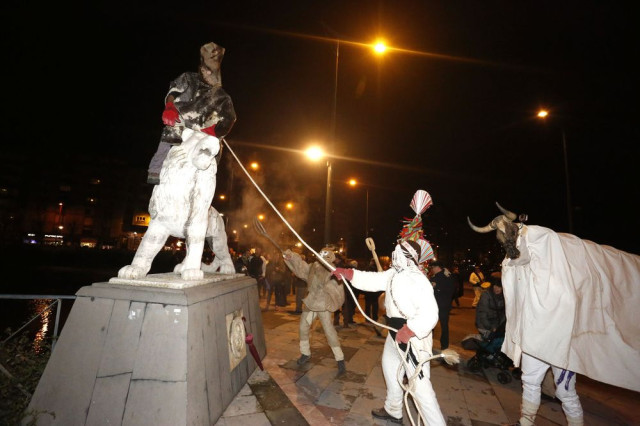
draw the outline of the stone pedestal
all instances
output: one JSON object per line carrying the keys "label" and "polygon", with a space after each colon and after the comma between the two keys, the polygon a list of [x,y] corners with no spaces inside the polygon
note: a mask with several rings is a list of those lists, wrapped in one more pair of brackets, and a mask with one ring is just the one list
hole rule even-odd
{"label": "stone pedestal", "polygon": [[97,283],[80,289],[71,312],[28,408],[28,412],[36,413],[39,425],[204,425],[209,426],[215,423],[257,366],[238,331],[244,316],[247,333],[251,333],[261,358],[267,355],[256,281],[246,276],[209,274],[198,285],[180,280],[175,274],[154,274],[126,285],[126,280],[113,279],[108,283]]}

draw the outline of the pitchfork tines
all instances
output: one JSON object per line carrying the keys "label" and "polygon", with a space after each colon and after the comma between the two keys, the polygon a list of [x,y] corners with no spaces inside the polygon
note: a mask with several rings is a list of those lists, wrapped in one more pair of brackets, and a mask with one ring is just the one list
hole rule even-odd
{"label": "pitchfork tines", "polygon": [[280,252],[284,252],[284,251],[271,237],[267,232],[263,225],[257,217],[254,217],[253,223],[254,227],[258,233],[268,239]]}

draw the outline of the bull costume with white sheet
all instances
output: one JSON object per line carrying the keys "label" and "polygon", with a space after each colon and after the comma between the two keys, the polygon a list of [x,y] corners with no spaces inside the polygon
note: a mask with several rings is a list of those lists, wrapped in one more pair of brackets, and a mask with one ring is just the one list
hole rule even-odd
{"label": "bull costume with white sheet", "polygon": [[[438,307],[434,295],[433,287],[419,266],[434,255],[429,243],[422,238],[421,220],[418,224],[419,215],[431,205],[431,198],[426,191],[418,191],[411,204],[417,214],[416,219],[406,224],[399,240],[392,254],[392,268],[382,272],[372,272],[349,269],[337,268],[332,274],[338,278],[346,277],[357,289],[371,292],[386,291],[385,306],[388,326],[398,329],[398,333],[390,332],[387,336],[382,356],[382,367],[387,389],[384,407],[371,411],[374,417],[402,424],[403,402],[404,393],[400,382],[406,369],[407,377],[413,377],[417,367],[421,365],[421,371],[415,379],[410,381],[413,386],[412,394],[421,416],[428,425],[446,425],[430,380],[430,368],[428,360],[432,357],[432,332],[438,321]],[[400,343],[400,349],[406,350],[406,343],[410,343],[410,352],[406,363],[395,346],[394,339]],[[415,206],[416,197],[426,197],[421,205]],[[403,240],[402,238],[417,238]]]}
{"label": "bull costume with white sheet", "polygon": [[[583,425],[582,409],[575,388],[576,372],[596,380],[633,390],[640,391],[640,312],[637,308],[640,304],[640,257],[567,234],[557,233],[547,228],[514,223],[517,216],[498,205],[503,214],[481,229],[468,222],[477,233],[497,230],[497,235],[507,254],[502,264],[502,280],[506,303],[506,335],[502,351],[522,368],[523,395],[520,425],[532,425],[540,403],[540,385],[548,368],[552,367],[556,384],[556,395],[561,400],[569,425]],[[521,215],[521,220],[526,220],[526,215]]]}

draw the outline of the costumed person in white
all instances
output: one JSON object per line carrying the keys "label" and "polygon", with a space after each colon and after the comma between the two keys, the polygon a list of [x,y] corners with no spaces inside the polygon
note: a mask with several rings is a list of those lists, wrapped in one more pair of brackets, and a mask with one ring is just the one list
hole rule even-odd
{"label": "costumed person in white", "polygon": [[[416,367],[424,360],[432,356],[432,332],[438,321],[438,308],[430,282],[418,267],[421,251],[420,245],[413,241],[403,241],[398,243],[392,255],[392,268],[382,272],[370,272],[351,269],[337,268],[332,274],[338,278],[347,278],[355,288],[366,291],[386,291],[385,305],[388,326],[399,330],[397,334],[392,332],[387,335],[382,356],[382,367],[387,387],[387,393],[384,407],[371,411],[374,417],[402,424],[403,402],[403,391],[400,382],[406,367],[406,372],[409,377],[414,375]],[[413,394],[416,405],[426,423],[432,426],[446,424],[430,381],[430,367],[428,362],[423,365],[420,375],[415,382]],[[404,366],[402,358],[393,341],[394,337],[398,343],[411,344],[411,354]]]}
{"label": "costumed person in white", "polygon": [[[410,389],[421,416],[428,425],[446,425],[438,404],[430,379],[430,367],[427,360],[432,356],[432,332],[438,321],[438,307],[434,295],[433,287],[421,269],[422,263],[434,258],[432,247],[423,237],[421,214],[425,212],[433,203],[430,195],[425,190],[417,190],[413,197],[410,206],[416,214],[412,220],[406,218],[398,239],[398,243],[392,255],[392,267],[382,272],[371,272],[338,268],[332,274],[339,279],[343,277],[350,281],[355,288],[369,292],[382,291],[386,292],[384,303],[388,325],[399,332],[389,332],[386,339],[382,357],[382,366],[387,388],[387,394],[384,407],[372,411],[372,415],[377,418],[402,424],[404,392],[401,382],[406,369]],[[408,342],[412,347],[405,362],[393,340],[398,341],[400,350],[406,351]],[[420,371],[416,372],[418,365],[422,365]]]}
{"label": "costumed person in white", "polygon": [[[346,371],[344,356],[337,333],[333,325],[333,313],[343,305],[345,296],[343,286],[338,284],[332,279],[331,273],[319,260],[310,265],[304,261],[300,255],[290,250],[286,250],[283,254],[284,262],[297,277],[307,282],[307,295],[303,300],[304,304],[300,320],[299,332],[300,338],[300,349],[301,355],[297,362],[299,366],[303,365],[311,359],[310,336],[311,326],[316,318],[320,320],[326,337],[337,362],[338,370],[338,376],[342,376]],[[332,249],[324,247],[319,253],[321,257],[329,263],[334,264],[336,257]],[[296,291],[301,291],[302,287],[298,287]]]}
{"label": "costumed person in white", "polygon": [[582,408],[575,389],[576,374],[582,374],[596,380],[640,392],[640,342],[637,338],[640,333],[640,294],[637,290],[640,279],[640,256],[588,241],[569,234],[557,233],[545,227],[523,224],[528,219],[526,214],[517,215],[496,204],[502,214],[483,227],[476,227],[468,217],[468,223],[474,231],[484,233],[496,231],[496,236],[506,253],[502,266],[502,279],[506,310],[506,326],[505,339],[501,349],[522,371],[523,392],[520,425],[533,425],[540,401],[540,385],[548,368],[552,368],[556,386],[556,395],[560,400],[569,425],[582,425],[584,421]]}
{"label": "costumed person in white", "polygon": [[[541,401],[542,383],[548,368],[552,369],[556,389],[555,394],[562,404],[562,408],[565,414],[568,426],[582,426],[584,422],[583,411],[576,389],[576,376],[575,372],[560,368],[539,359],[523,351],[521,355],[520,366],[522,373],[521,380],[523,389],[520,418],[518,424],[522,426],[533,426]],[[530,264],[531,258],[524,241],[518,240],[519,257],[513,259],[505,258],[502,265],[505,278],[503,282],[506,293],[505,297],[513,295],[514,290],[513,286],[524,285],[524,282],[520,282],[515,278],[516,274],[515,268]],[[513,306],[508,306],[507,316],[513,318]],[[512,299],[507,299],[508,304]]]}
{"label": "costumed person in white", "polygon": [[556,396],[562,403],[562,408],[566,416],[568,426],[580,426],[584,424],[582,407],[575,388],[576,384],[576,376],[574,372],[556,367],[531,356],[526,353],[522,353],[520,365],[522,372],[521,378],[523,389],[521,412],[521,416],[519,422],[519,426],[533,426],[540,403],[541,399],[541,385],[544,379],[547,370],[551,367],[556,387]]}

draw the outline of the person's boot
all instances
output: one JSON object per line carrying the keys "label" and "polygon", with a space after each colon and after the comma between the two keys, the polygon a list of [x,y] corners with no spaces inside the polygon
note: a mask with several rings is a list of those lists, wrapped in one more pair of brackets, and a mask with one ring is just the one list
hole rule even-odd
{"label": "person's boot", "polygon": [[403,423],[402,418],[403,417],[397,418],[396,418],[392,416],[388,413],[387,412],[384,407],[381,408],[372,410],[371,413],[373,417],[384,420],[388,420],[394,423],[401,424]]}
{"label": "person's boot", "polygon": [[535,420],[539,406],[539,404],[535,404],[524,399],[523,398],[521,406],[521,416],[518,423],[522,426],[534,426]]}
{"label": "person's boot", "polygon": [[582,417],[572,417],[568,416],[566,417],[567,421],[567,425],[570,426],[583,426],[584,424],[584,418]]}
{"label": "person's boot", "polygon": [[309,361],[310,357],[310,355],[308,355],[302,354],[298,360],[297,359],[297,364],[299,365],[303,365]]}
{"label": "person's boot", "polygon": [[344,359],[339,361],[337,361],[338,370],[337,375],[337,377],[340,377],[346,374],[346,368]]}

